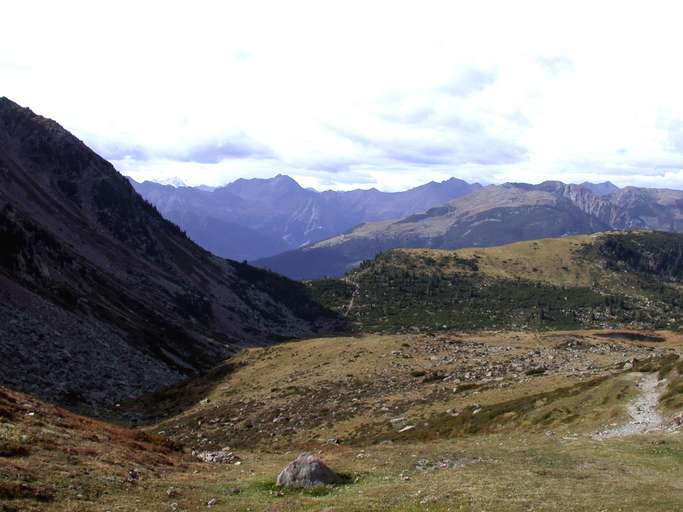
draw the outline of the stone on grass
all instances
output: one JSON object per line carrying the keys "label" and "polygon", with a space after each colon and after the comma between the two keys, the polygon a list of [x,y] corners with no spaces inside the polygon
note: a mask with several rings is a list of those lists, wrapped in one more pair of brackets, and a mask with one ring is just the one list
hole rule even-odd
{"label": "stone on grass", "polygon": [[285,467],[278,476],[277,481],[277,486],[281,487],[302,488],[312,487],[320,485],[337,484],[342,482],[342,478],[332,470],[318,457],[310,453],[303,453],[292,462]]}
{"label": "stone on grass", "polygon": [[241,464],[240,458],[235,453],[225,450],[217,451],[203,451],[199,452],[193,451],[193,454],[199,459],[205,462],[215,464],[234,464],[238,465]]}

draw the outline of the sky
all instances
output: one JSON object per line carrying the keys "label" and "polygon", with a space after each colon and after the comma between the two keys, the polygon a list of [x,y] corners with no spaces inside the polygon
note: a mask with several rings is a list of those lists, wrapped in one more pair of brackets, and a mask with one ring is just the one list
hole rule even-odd
{"label": "sky", "polygon": [[189,185],[220,185],[242,177],[269,177],[284,172],[309,188],[343,190],[374,187],[390,192],[452,177],[484,183],[556,180],[572,182],[609,180],[618,185],[683,188],[683,68],[681,64],[683,4],[673,1],[485,1],[296,1],[92,2],[23,0],[3,3],[0,37],[0,94],[62,124],[125,174],[139,180],[180,180]]}

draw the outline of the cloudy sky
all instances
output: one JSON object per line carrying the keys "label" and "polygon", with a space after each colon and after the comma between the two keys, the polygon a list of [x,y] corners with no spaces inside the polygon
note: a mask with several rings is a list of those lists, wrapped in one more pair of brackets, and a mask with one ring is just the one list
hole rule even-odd
{"label": "cloudy sky", "polygon": [[242,177],[265,177],[287,172],[304,185],[323,189],[378,188],[391,191],[453,176],[481,182],[564,180],[683,188],[683,34],[677,2],[578,1],[417,2],[384,1],[244,2],[38,2],[26,0],[3,3],[0,37],[0,94],[60,122],[125,173],[139,180],[179,178],[189,184],[220,184]]}

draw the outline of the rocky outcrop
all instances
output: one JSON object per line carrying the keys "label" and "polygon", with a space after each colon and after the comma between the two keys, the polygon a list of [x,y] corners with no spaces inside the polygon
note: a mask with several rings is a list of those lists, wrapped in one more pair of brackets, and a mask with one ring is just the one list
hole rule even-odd
{"label": "rocky outcrop", "polygon": [[535,188],[550,192],[557,196],[565,199],[585,213],[599,220],[609,226],[612,226],[618,214],[616,206],[607,197],[595,194],[589,189],[581,185],[567,184],[557,181],[548,181],[535,186]]}

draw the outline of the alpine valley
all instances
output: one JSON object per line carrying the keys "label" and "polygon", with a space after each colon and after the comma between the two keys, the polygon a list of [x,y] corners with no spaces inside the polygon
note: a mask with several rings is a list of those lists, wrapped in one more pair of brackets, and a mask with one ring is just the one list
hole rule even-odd
{"label": "alpine valley", "polygon": [[667,511],[681,509],[683,443],[683,192],[587,183],[506,184],[482,186],[452,179],[393,194],[370,190],[316,192],[304,189],[288,176],[238,181],[216,189],[132,182],[57,123],[1,97],[0,130],[0,511],[371,511]]}

